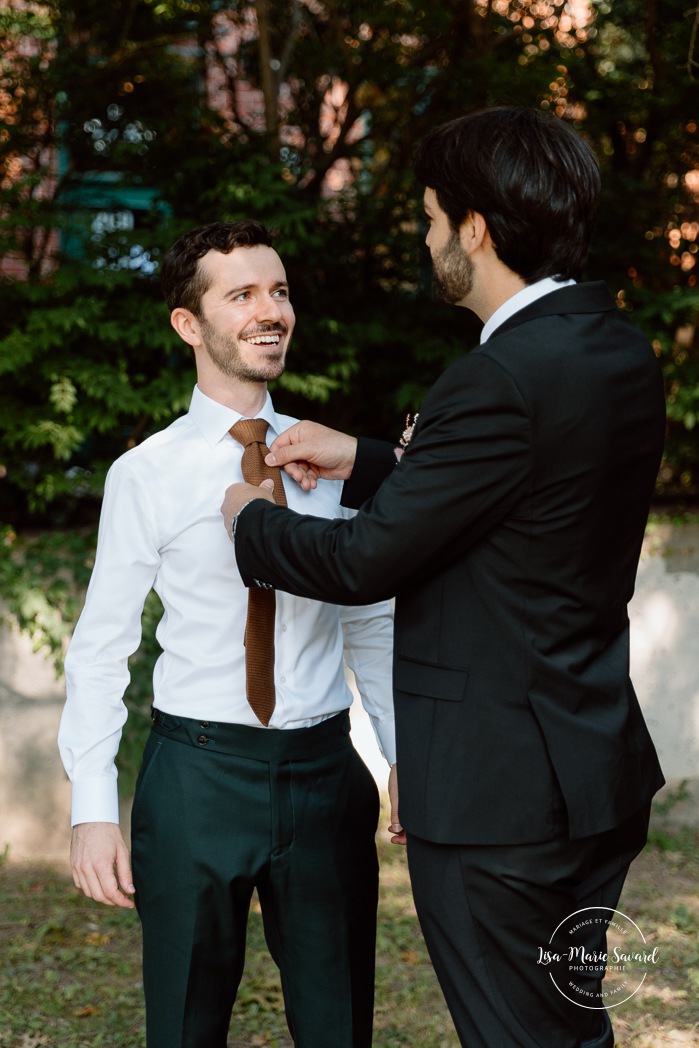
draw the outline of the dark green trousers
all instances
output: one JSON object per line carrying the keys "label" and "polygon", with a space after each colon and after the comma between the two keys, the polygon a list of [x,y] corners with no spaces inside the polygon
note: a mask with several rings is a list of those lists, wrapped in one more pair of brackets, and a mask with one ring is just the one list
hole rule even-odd
{"label": "dark green trousers", "polygon": [[308,729],[285,731],[203,723],[158,713],[144,753],[132,814],[132,856],[137,908],[142,922],[144,982],[148,1048],[225,1048],[233,1005],[244,967],[247,920],[252,893],[257,888],[268,947],[280,971],[288,1025],[297,1048],[370,1048],[372,1036],[378,865],[375,844],[379,805],[375,781],[351,744],[347,712]]}

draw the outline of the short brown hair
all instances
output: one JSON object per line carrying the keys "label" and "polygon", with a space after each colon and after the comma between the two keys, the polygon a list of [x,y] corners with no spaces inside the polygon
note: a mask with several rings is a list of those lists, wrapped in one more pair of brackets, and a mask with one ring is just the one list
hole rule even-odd
{"label": "short brown hair", "polygon": [[274,246],[277,234],[256,220],[247,219],[234,222],[217,222],[189,231],[181,236],[164,255],[161,266],[160,277],[161,286],[170,312],[179,307],[187,309],[197,317],[201,315],[201,299],[210,286],[206,274],[198,264],[200,259],[212,249],[226,255],[238,247]]}

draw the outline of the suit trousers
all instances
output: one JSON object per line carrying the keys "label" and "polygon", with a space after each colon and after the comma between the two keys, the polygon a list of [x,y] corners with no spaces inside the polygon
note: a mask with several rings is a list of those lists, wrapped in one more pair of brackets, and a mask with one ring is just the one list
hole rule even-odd
{"label": "suit trousers", "polygon": [[280,973],[288,1026],[297,1048],[370,1048],[372,1036],[378,868],[375,840],[379,809],[378,792],[372,776],[351,744],[348,711],[306,729],[279,730],[200,722],[154,711],[154,726],[145,749],[132,812],[132,855],[136,903],[143,929],[143,966],[148,1048],[224,1048],[244,964],[247,921],[253,891],[257,889],[267,944]]}
{"label": "suit trousers", "polygon": [[[539,948],[545,948],[561,922],[584,907],[616,908],[629,865],[646,843],[649,813],[649,804],[619,827],[592,837],[571,841],[566,838],[516,846],[436,844],[408,835],[408,859],[415,903],[426,944],[462,1045],[471,1048],[613,1048],[614,1038],[605,1008],[585,1007],[572,1002],[556,989],[546,966],[538,964]],[[591,923],[584,946],[588,953],[606,950],[605,926]],[[590,975],[589,992],[602,989],[598,974]]]}

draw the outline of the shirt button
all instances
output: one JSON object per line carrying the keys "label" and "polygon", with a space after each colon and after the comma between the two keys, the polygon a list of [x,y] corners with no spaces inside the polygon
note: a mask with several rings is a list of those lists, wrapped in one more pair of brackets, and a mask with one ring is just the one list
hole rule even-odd
{"label": "shirt button", "polygon": [[282,684],[286,683],[286,678],[285,676],[281,676],[279,679],[280,683]]}
{"label": "shirt button", "polygon": [[200,721],[200,727],[204,729],[208,728],[210,726],[210,722],[206,721],[202,721],[201,723]]}
{"label": "shirt button", "polygon": [[284,622],[284,624],[282,624],[282,631],[287,631],[287,626]]}
{"label": "shirt button", "polygon": [[206,735],[200,735],[197,740],[197,742],[201,745],[205,745],[208,743],[209,739]]}

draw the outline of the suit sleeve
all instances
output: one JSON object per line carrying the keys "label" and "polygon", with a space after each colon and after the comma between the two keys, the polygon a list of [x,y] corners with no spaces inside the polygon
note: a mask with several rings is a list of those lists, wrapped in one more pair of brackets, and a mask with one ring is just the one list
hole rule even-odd
{"label": "suit sleeve", "polygon": [[532,462],[530,419],[522,396],[507,372],[483,353],[473,353],[443,374],[421,407],[419,428],[397,467],[381,485],[373,499],[350,520],[321,521],[256,499],[241,512],[236,533],[236,558],[245,585],[267,584],[302,596],[342,604],[371,603],[389,597],[447,568],[511,510],[529,487]]}
{"label": "suit sleeve", "polygon": [[341,504],[346,507],[356,509],[374,495],[381,484],[393,471],[397,464],[394,444],[378,440],[360,437],[358,440],[356,461],[351,476],[344,484],[342,493]]}

